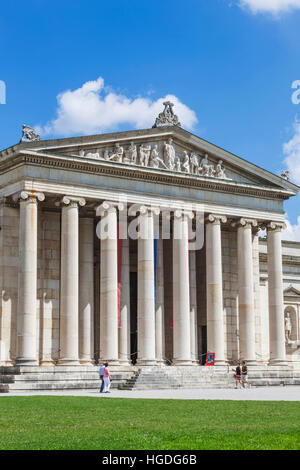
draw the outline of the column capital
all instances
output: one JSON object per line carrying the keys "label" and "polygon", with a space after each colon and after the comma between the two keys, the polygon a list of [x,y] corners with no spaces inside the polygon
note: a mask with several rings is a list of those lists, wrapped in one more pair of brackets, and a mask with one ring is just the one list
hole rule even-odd
{"label": "column capital", "polygon": [[240,227],[247,228],[251,227],[252,228],[256,228],[258,227],[258,223],[257,220],[249,218],[245,218],[243,217],[239,219],[232,222],[230,226],[239,228]]}
{"label": "column capital", "polygon": [[180,219],[184,216],[186,216],[190,219],[193,219],[194,217],[194,213],[192,211],[184,210],[186,209],[180,210],[182,209],[176,209],[174,212],[174,218],[179,219]]}
{"label": "column capital", "polygon": [[122,211],[126,208],[125,204],[120,202],[120,203],[117,202],[105,201],[103,203],[96,207],[96,216],[103,216],[108,213],[113,213],[117,211],[117,210]]}
{"label": "column capital", "polygon": [[83,207],[86,203],[85,199],[80,197],[66,196],[64,196],[62,200],[61,199],[62,204],[73,207],[78,206],[78,205]]}
{"label": "column capital", "polygon": [[15,202],[19,201],[19,202],[23,201],[36,202],[40,201],[41,202],[45,200],[45,196],[44,193],[38,192],[25,191],[21,191],[13,195],[13,199]]}
{"label": "column capital", "polygon": [[272,222],[268,222],[263,226],[269,231],[273,231],[280,232],[286,228],[286,224],[283,222],[278,222],[270,221]]}
{"label": "column capital", "polygon": [[142,204],[134,204],[129,207],[128,214],[130,216],[135,216],[139,213],[141,215],[151,214],[152,215],[158,215],[160,214],[160,210],[159,207],[155,206],[148,205]]}
{"label": "column capital", "polygon": [[206,222],[208,223],[220,225],[222,223],[226,223],[227,221],[227,217],[224,215],[213,214],[209,214],[205,219]]}

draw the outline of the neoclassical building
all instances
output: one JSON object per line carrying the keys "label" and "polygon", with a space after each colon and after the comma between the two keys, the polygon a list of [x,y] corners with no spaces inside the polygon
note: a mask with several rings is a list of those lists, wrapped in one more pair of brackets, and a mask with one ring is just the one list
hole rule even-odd
{"label": "neoclassical building", "polygon": [[0,188],[1,192],[0,233],[1,302],[0,309],[0,366],[52,370],[83,370],[105,360],[116,367],[163,367],[164,363],[175,367],[192,366],[201,370],[207,352],[215,353],[215,365],[223,368],[242,358],[253,367],[300,371],[300,243],[282,242],[281,233],[284,226],[284,201],[297,194],[299,188],[287,179],[277,176],[182,129],[168,101],[151,129],[42,141],[29,127],[23,126],[22,142],[0,152]]}

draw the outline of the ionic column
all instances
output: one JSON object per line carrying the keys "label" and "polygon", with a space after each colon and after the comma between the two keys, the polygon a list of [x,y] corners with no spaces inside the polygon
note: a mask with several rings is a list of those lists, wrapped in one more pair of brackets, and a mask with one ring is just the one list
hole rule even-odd
{"label": "ionic column", "polygon": [[180,365],[191,364],[190,316],[190,296],[189,273],[189,255],[188,222],[188,218],[192,214],[183,213],[178,209],[174,214],[173,260],[173,297],[174,301],[173,306],[173,353],[174,363]]}
{"label": "ionic column", "polygon": [[268,263],[268,280],[269,302],[269,320],[270,342],[270,363],[278,365],[286,365],[285,339],[284,324],[284,307],[283,290],[282,267],[282,257],[281,234],[281,230],[285,227],[284,223],[271,222],[271,223],[267,225],[267,241]]}
{"label": "ionic column", "polygon": [[93,344],[94,290],[94,220],[91,218],[79,218],[79,229],[79,355],[80,363],[89,364],[93,363],[93,354],[94,348]]}
{"label": "ionic column", "polygon": [[99,362],[106,361],[110,363],[118,363],[119,356],[118,351],[118,241],[117,218],[117,208],[114,203],[104,202],[97,210],[97,215],[101,215],[100,230],[97,229],[97,233],[100,240],[100,353]]}
{"label": "ionic column", "polygon": [[155,310],[154,287],[154,243],[153,239],[154,231],[154,226],[153,213],[150,208],[143,206],[140,211],[139,219],[138,252],[138,363],[146,365],[155,364]]}
{"label": "ionic column", "polygon": [[197,296],[196,273],[196,251],[192,250],[189,252],[190,274],[190,321],[191,343],[190,341],[191,347],[191,358],[193,362],[198,362],[198,346],[197,323]]}
{"label": "ionic column", "polygon": [[163,362],[165,355],[165,342],[164,319],[164,279],[163,256],[163,239],[160,238],[156,240],[156,278],[155,301],[155,334],[156,356],[156,362]]}
{"label": "ionic column", "polygon": [[237,233],[238,263],[238,297],[239,319],[240,353],[240,358],[246,361],[250,364],[256,363],[255,344],[255,321],[254,298],[253,260],[252,237],[252,227],[257,227],[257,220],[240,218],[242,219],[232,225],[238,226]]}
{"label": "ionic column", "polygon": [[64,365],[75,365],[79,364],[79,338],[78,334],[79,326],[78,310],[79,294],[78,296],[79,280],[79,214],[78,216],[79,206],[85,206],[85,200],[80,198],[65,196],[62,201],[61,238],[61,295],[60,318],[60,355],[59,364]]}
{"label": "ionic column", "polygon": [[19,246],[18,298],[17,337],[17,352],[16,365],[34,365],[38,363],[37,354],[37,209],[38,201],[43,201],[46,197],[41,193],[30,193],[23,190],[19,196],[20,204]]}
{"label": "ionic column", "polygon": [[224,216],[210,214],[207,218],[206,231],[206,265],[207,293],[207,344],[208,352],[215,352],[215,361],[216,365],[225,365],[224,346],[223,302],[222,269],[221,231],[221,222],[226,224],[227,218]]}
{"label": "ionic column", "polygon": [[122,240],[122,257],[121,276],[121,280],[120,307],[119,334],[119,358],[120,362],[125,363],[129,363],[131,358],[130,355],[130,269],[129,246],[129,239],[127,238]]}

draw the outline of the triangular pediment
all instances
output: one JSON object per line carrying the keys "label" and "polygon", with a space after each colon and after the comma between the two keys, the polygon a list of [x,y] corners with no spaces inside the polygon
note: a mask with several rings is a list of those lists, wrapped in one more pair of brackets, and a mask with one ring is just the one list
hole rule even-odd
{"label": "triangular pediment", "polygon": [[143,170],[167,172],[176,175],[180,174],[195,178],[246,185],[256,186],[281,191],[286,191],[291,195],[297,193],[299,189],[296,185],[206,141],[177,126],[170,127],[122,132],[89,136],[21,143],[8,150],[12,151],[31,152],[61,158],[75,158],[80,160],[96,162],[100,165],[108,163],[118,166],[129,166]]}
{"label": "triangular pediment", "polygon": [[299,297],[300,299],[300,290],[297,289],[291,285],[289,287],[284,290],[284,294],[285,298],[286,296],[295,297]]}

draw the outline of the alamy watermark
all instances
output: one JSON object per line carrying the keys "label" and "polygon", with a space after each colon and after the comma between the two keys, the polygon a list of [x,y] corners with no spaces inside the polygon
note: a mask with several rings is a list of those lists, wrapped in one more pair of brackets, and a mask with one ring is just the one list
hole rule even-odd
{"label": "alamy watermark", "polygon": [[[182,208],[175,208],[166,204],[162,208],[158,205],[128,204],[122,197],[122,201],[112,203],[104,201],[97,209],[96,215],[101,218],[97,225],[96,231],[97,235],[100,240],[115,239],[128,239],[137,240],[162,239],[187,240],[190,251],[200,250],[203,246],[204,242],[204,211],[201,204],[189,204]],[[118,213],[118,225],[116,222],[116,210]]]}
{"label": "alamy watermark", "polygon": [[0,80],[0,104],[6,104],[6,85],[4,81],[2,80]]}
{"label": "alamy watermark", "polygon": [[291,99],[293,104],[297,105],[300,104],[300,80],[295,80],[292,84],[292,89],[296,89],[295,90],[292,94],[292,95]]}

